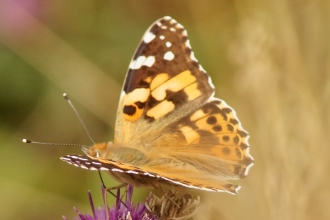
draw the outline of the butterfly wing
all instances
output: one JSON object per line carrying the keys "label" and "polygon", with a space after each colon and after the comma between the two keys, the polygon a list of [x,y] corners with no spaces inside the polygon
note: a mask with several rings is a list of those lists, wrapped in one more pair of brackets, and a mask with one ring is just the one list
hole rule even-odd
{"label": "butterfly wing", "polygon": [[191,49],[186,30],[179,23],[167,16],[157,21],[148,29],[134,55],[125,79],[117,113],[117,119],[115,129],[115,142],[137,145],[139,141],[148,137],[148,141],[151,142],[150,137],[157,137],[157,131],[162,133],[162,129],[175,122],[201,106],[214,94],[214,88],[210,78],[198,63]]}
{"label": "butterfly wing", "polygon": [[216,98],[212,98],[200,108],[167,128],[167,132],[162,135],[154,144],[153,149],[148,152],[149,162],[140,167],[144,170],[156,173],[173,181],[187,184],[192,187],[208,189],[216,191],[223,191],[236,194],[239,188],[239,186],[228,183],[228,180],[233,180],[245,177],[248,173],[249,169],[253,164],[253,159],[249,152],[248,138],[248,134],[242,127],[236,115],[235,111],[222,100]]}
{"label": "butterfly wing", "polygon": [[254,160],[249,153],[248,135],[241,126],[234,110],[221,100],[214,98],[214,87],[209,76],[195,58],[188,39],[186,30],[172,18],[164,17],[153,24],[146,32],[131,62],[123,88],[118,109],[115,133],[115,143],[122,143],[126,146],[137,149],[145,154],[148,159],[147,163],[138,165],[141,169],[147,172],[155,173],[162,177],[187,185],[210,188],[234,193],[238,190],[238,186],[230,184],[226,180],[241,178],[246,175]]}

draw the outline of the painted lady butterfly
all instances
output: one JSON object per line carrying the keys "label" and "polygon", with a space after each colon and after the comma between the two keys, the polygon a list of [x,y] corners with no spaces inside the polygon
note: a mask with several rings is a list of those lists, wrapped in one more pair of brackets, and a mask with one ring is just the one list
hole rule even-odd
{"label": "painted lady butterfly", "polygon": [[223,101],[214,97],[214,87],[209,76],[197,61],[192,50],[184,27],[170,17],[166,16],[153,23],[143,37],[130,64],[123,87],[118,108],[114,141],[95,145],[89,148],[82,148],[86,156],[72,155],[61,157],[62,160],[79,167],[91,170],[107,170],[117,181],[137,186],[157,187],[164,184],[169,185],[178,185],[203,190],[236,194],[240,187],[227,182],[246,176],[253,163],[253,158],[249,153],[248,134],[242,127],[234,110]]}

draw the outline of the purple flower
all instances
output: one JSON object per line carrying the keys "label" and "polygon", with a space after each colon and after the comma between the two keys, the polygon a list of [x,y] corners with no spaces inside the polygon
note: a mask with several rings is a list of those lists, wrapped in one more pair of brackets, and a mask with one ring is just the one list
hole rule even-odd
{"label": "purple flower", "polygon": [[[180,195],[177,191],[170,190],[160,198],[154,195],[151,191],[145,203],[139,203],[134,206],[132,202],[133,186],[128,185],[125,202],[121,200],[120,188],[117,190],[116,203],[110,208],[106,201],[106,191],[104,187],[102,187],[102,194],[104,202],[104,205],[95,209],[91,194],[92,193],[88,192],[89,199],[92,212],[92,215],[88,214],[82,214],[75,206],[74,209],[78,215],[73,220],[149,220],[170,219],[174,219],[176,218],[182,220],[189,219],[193,219],[192,216],[196,211],[200,201],[198,196],[196,200],[189,194]],[[63,217],[64,220],[69,220],[65,217]]]}
{"label": "purple flower", "polygon": [[[99,207],[95,209],[94,205],[90,191],[88,193],[91,208],[92,212],[92,215],[88,214],[82,214],[78,209],[74,207],[74,209],[78,215],[73,219],[76,220],[118,220],[116,219],[125,220],[158,220],[159,218],[155,215],[150,213],[149,211],[143,203],[139,203],[134,206],[131,200],[133,192],[133,187],[129,185],[125,202],[121,200],[120,189],[117,190],[116,200],[116,204],[110,208],[107,204],[105,195],[107,193],[104,187],[102,185],[102,194],[104,202],[104,205]],[[64,216],[63,219],[68,220]]]}

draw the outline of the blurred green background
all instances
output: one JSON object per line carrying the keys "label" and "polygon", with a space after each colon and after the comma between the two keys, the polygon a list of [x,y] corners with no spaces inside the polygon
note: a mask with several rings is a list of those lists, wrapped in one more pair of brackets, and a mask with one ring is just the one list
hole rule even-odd
{"label": "blurred green background", "polygon": [[[330,149],[329,139],[330,105],[330,2],[301,0],[277,1],[240,0],[236,1],[210,0],[202,1],[152,0],[98,1],[84,0],[80,1],[2,0],[0,4],[0,213],[1,219],[61,219],[62,214],[70,218],[76,215],[72,208],[76,206],[81,212],[90,211],[86,192],[91,189],[96,205],[102,204],[99,179],[97,173],[76,168],[58,160],[61,155],[82,153],[79,147],[26,145],[21,142],[22,137],[38,141],[86,144],[92,144],[72,110],[62,97],[63,92],[68,93],[95,140],[101,142],[112,140],[115,115],[121,87],[130,60],[144,32],[154,21],[166,15],[172,16],[187,29],[196,57],[211,76],[216,87],[216,96],[227,101],[236,111],[244,127],[250,134],[251,153],[256,162],[247,179],[235,182],[243,186],[237,197],[221,193],[193,192],[201,196],[201,204],[195,219],[330,219],[329,167]],[[145,199],[148,189],[135,190],[136,201]],[[115,185],[109,177],[104,178],[108,186]]]}

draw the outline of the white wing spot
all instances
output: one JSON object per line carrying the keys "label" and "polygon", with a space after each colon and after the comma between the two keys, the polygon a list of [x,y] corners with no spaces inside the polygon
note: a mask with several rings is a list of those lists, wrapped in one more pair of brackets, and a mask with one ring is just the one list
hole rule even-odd
{"label": "white wing spot", "polygon": [[189,39],[188,39],[185,44],[187,44],[185,45],[189,48],[191,48],[190,41]]}
{"label": "white wing spot", "polygon": [[171,24],[175,24],[178,23],[176,20],[171,18],[170,22]]}
{"label": "white wing spot", "polygon": [[170,61],[174,59],[175,55],[170,51],[169,51],[164,54],[164,59]]}
{"label": "white wing spot", "polygon": [[116,172],[124,172],[124,171],[116,168],[112,168],[114,169],[111,169],[111,171]]}
{"label": "white wing spot", "polygon": [[138,174],[138,172],[132,170],[128,170],[128,171],[125,172],[127,173],[134,174]]}
{"label": "white wing spot", "polygon": [[166,39],[165,38],[165,36],[161,35],[158,37],[162,40]]}
{"label": "white wing spot", "polygon": [[151,32],[147,32],[144,36],[143,40],[144,40],[145,43],[150,43],[156,36]]}
{"label": "white wing spot", "polygon": [[101,167],[100,170],[103,170],[108,171],[110,169],[103,167]]}
{"label": "white wing spot", "polygon": [[[136,61],[135,60],[131,60],[130,65],[129,63],[129,68],[132,69],[134,68]],[[121,93],[121,95],[122,95],[122,94]]]}
{"label": "white wing spot", "polygon": [[175,32],[176,29],[172,27],[171,26],[170,31]]}
{"label": "white wing spot", "polygon": [[61,159],[66,161],[69,162],[72,160],[70,158],[62,157]]}
{"label": "white wing spot", "polygon": [[147,172],[144,172],[146,173],[142,173],[147,176],[153,177],[155,176]]}
{"label": "white wing spot", "polygon": [[206,73],[205,69],[200,65],[199,66],[199,70],[201,70],[201,71]]}
{"label": "white wing spot", "polygon": [[131,61],[129,68],[134,70],[135,69],[139,69],[143,64],[146,58],[145,56],[140,56],[135,60]]}
{"label": "white wing spot", "polygon": [[151,67],[155,62],[155,56],[151,56],[147,57],[143,56],[139,56],[136,60],[131,61],[130,66],[129,64],[129,68],[135,70],[141,68],[141,66],[146,66]]}
{"label": "white wing spot", "polygon": [[99,170],[97,168],[93,167],[89,167],[89,170]]}
{"label": "white wing spot", "polygon": [[180,24],[179,23],[176,25],[178,27],[176,28],[183,29],[185,28]]}
{"label": "white wing spot", "polygon": [[167,42],[165,43],[167,47],[171,47],[172,43],[171,45],[171,42]]}
{"label": "white wing spot", "polygon": [[80,165],[80,167],[84,169],[88,169],[89,168],[83,165]]}
{"label": "white wing spot", "polygon": [[199,61],[195,58],[194,53],[195,52],[191,52],[190,57],[192,60],[197,62]]}
{"label": "white wing spot", "polygon": [[[209,85],[213,90],[215,87],[212,82],[211,77],[208,77],[208,81]],[[205,73],[206,73],[206,72],[205,71]]]}
{"label": "white wing spot", "polygon": [[98,165],[102,165],[102,164],[98,162],[94,162],[93,160],[92,164]]}
{"label": "white wing spot", "polygon": [[[255,164],[253,163],[252,163],[248,165],[245,171],[244,175],[247,175],[249,171],[249,169]],[[248,155],[250,156],[249,153]]]}
{"label": "white wing spot", "polygon": [[148,56],[143,64],[145,66],[151,67],[155,62],[155,56],[149,56],[149,58]]}

